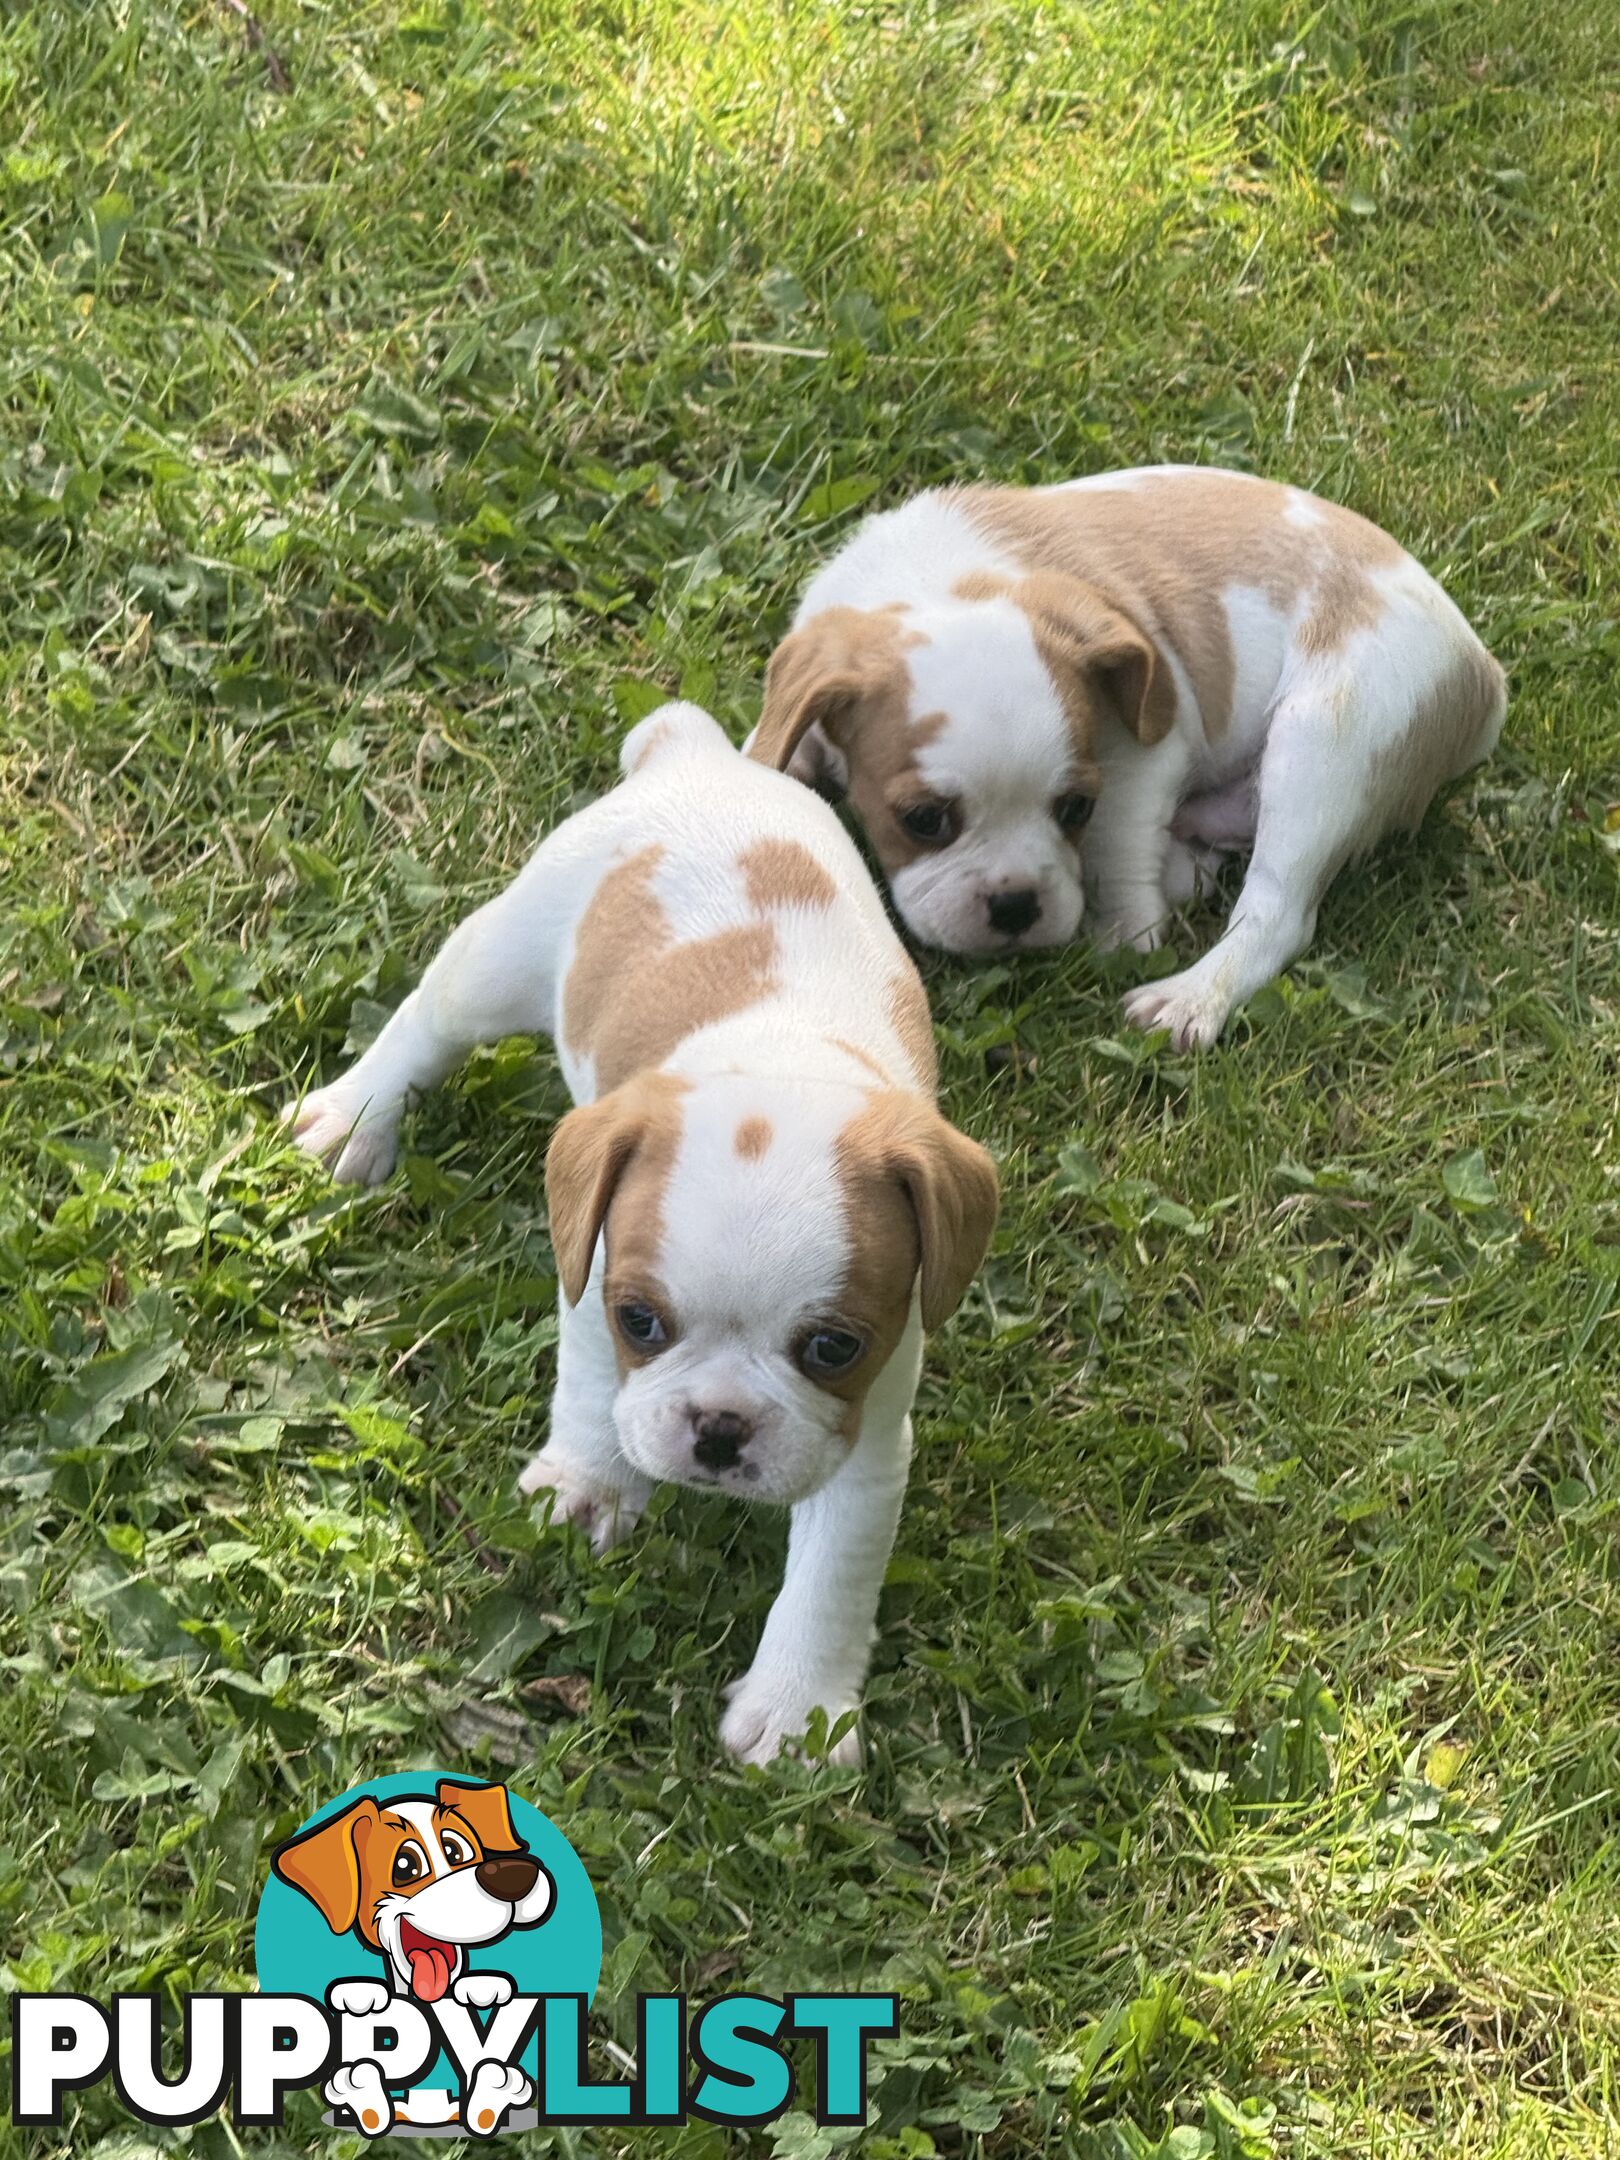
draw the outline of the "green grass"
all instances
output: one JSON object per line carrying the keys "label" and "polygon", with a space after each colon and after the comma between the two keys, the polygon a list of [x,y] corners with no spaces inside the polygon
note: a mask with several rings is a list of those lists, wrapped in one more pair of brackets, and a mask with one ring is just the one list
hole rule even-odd
{"label": "green grass", "polygon": [[[268,1846],[358,1778],[430,1761],[507,1772],[566,1828],[596,1877],[611,1945],[600,2029],[622,2042],[635,1989],[877,1983],[906,1999],[858,2149],[875,2157],[1588,2156],[1620,2149],[1620,1844],[1617,861],[1601,830],[1619,783],[1614,25],[1597,0],[1248,0],[856,6],[265,4],[276,69],[225,5],[41,0],[0,12],[0,860],[0,1983],[91,1991],[243,1985]],[[1503,751],[1422,832],[1335,887],[1314,952],[1198,1060],[1122,1040],[1117,998],[1142,964],[1071,953],[990,970],[928,962],[951,1106],[1002,1160],[1008,1203],[984,1282],[934,1346],[871,1697],[869,1771],[740,1774],[716,1754],[718,1687],[745,1663],[779,1568],[779,1522],[674,1496],[605,1564],[529,1519],[512,1479],[541,1432],[555,1344],[539,1164],[563,1092],[544,1048],[503,1045],[414,1118],[404,1172],[376,1196],[341,1197],[278,1143],[272,1111],[372,1030],[455,918],[507,878],[541,828],[607,779],[623,724],[678,688],[744,729],[794,589],[859,508],[952,476],[1039,479],[1162,457],[1227,460],[1319,487],[1383,521],[1444,579],[1514,675]],[[131,2160],[171,2141],[228,2160],[227,2128],[134,2137],[103,2090],[27,2149]],[[762,2137],[556,2134],[554,2151],[815,2154],[850,2144],[796,2115]],[[327,2143],[304,2102],[264,2152]]]}

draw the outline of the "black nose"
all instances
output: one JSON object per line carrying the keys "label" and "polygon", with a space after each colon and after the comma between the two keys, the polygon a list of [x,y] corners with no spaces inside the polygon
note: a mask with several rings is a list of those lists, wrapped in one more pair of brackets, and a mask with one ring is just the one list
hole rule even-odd
{"label": "black nose", "polygon": [[997,893],[990,896],[987,903],[990,926],[996,933],[1009,936],[1020,936],[1040,919],[1041,907],[1037,893],[1032,887]]}
{"label": "black nose", "polygon": [[692,1419],[696,1435],[694,1451],[697,1461],[705,1467],[716,1470],[732,1467],[737,1461],[741,1450],[752,1437],[754,1428],[751,1421],[731,1411],[709,1412],[693,1412]]}
{"label": "black nose", "polygon": [[539,1863],[525,1851],[489,1855],[477,1864],[474,1873],[478,1885],[492,1896],[506,1902],[517,1903],[533,1888],[539,1873]]}

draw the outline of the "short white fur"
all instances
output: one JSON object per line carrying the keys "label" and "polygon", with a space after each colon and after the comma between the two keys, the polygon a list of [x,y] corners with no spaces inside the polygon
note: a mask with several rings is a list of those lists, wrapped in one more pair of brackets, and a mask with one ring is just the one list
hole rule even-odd
{"label": "short white fur", "polygon": [[[931,790],[960,807],[961,833],[947,853],[921,856],[898,872],[891,883],[897,905],[912,931],[929,944],[961,952],[994,952],[1007,943],[990,929],[986,904],[992,896],[1022,889],[1034,891],[1041,913],[1021,942],[1026,947],[1065,943],[1076,934],[1084,910],[1077,854],[1055,826],[1051,801],[1064,787],[1071,742],[1059,693],[1037,649],[1028,617],[1007,599],[992,599],[971,610],[934,605],[906,618],[924,640],[907,651],[913,716],[971,710],[979,719],[972,729],[949,725],[917,754],[917,768]],[[1040,795],[1033,798],[1026,779],[1031,771],[1051,776]]]}

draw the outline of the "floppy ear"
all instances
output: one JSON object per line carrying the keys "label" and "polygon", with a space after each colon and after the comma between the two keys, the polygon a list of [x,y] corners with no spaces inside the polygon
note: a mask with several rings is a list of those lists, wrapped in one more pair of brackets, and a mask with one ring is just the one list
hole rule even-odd
{"label": "floppy ear", "polygon": [[1035,623],[1049,666],[1096,684],[1110,698],[1125,724],[1144,746],[1156,744],[1170,732],[1175,720],[1175,687],[1150,638],[1084,582],[1055,573],[1039,573],[1022,580],[1013,594]]}
{"label": "floppy ear", "polygon": [[354,1926],[360,1907],[360,1848],[380,1820],[375,1801],[366,1796],[341,1814],[280,1845],[272,1856],[272,1871],[315,1903],[333,1934],[344,1934]]}
{"label": "floppy ear", "polygon": [[890,679],[901,662],[894,615],[844,607],[826,609],[786,636],[769,661],[760,722],[748,744],[748,754],[780,771],[788,771],[813,727],[825,739],[805,747],[816,752],[798,776],[813,781],[830,765],[838,764],[839,732],[862,697]]}
{"label": "floppy ear", "polygon": [[525,1850],[512,1821],[507,1790],[503,1785],[473,1785],[440,1779],[436,1792],[437,1806],[444,1810],[454,1810],[469,1824],[486,1854],[510,1853]]}
{"label": "floppy ear", "polygon": [[936,1330],[956,1310],[986,1252],[998,1212],[998,1178],[993,1158],[930,1106],[920,1105],[902,1121],[891,1150],[890,1165],[905,1189],[918,1224],[920,1260],[919,1279],[921,1315],[925,1329]]}
{"label": "floppy ear", "polygon": [[577,1305],[586,1288],[599,1236],[617,1186],[644,1139],[660,1099],[659,1090],[677,1090],[679,1083],[651,1075],[631,1080],[598,1101],[573,1108],[555,1129],[547,1155],[545,1172],[550,1233],[562,1289],[570,1306]]}

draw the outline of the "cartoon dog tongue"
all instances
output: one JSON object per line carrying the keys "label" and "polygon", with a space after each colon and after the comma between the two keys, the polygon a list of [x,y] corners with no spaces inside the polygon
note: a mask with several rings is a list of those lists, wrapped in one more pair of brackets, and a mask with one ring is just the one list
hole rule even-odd
{"label": "cartoon dog tongue", "polygon": [[426,2003],[436,2002],[447,1992],[453,1974],[455,1953],[449,1946],[423,1933],[407,1921],[401,1930],[401,1943],[410,1967],[412,1993]]}

